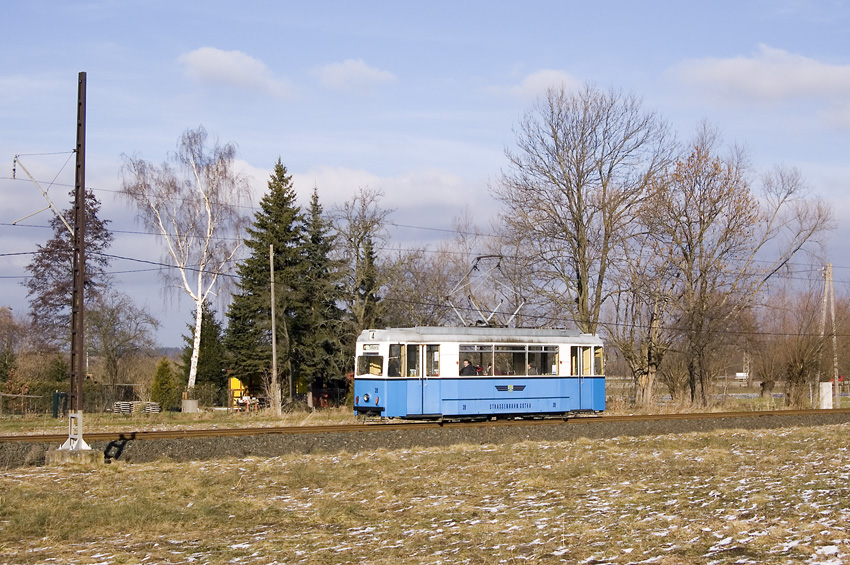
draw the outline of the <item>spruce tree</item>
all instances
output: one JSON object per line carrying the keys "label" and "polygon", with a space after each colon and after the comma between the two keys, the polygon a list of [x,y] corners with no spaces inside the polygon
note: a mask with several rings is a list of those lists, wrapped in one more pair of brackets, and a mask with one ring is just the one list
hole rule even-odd
{"label": "spruce tree", "polygon": [[343,293],[341,282],[341,263],[332,259],[334,240],[330,221],[324,216],[317,189],[314,188],[305,226],[304,251],[307,267],[304,279],[304,300],[308,310],[307,331],[301,341],[299,351],[303,353],[301,361],[302,377],[306,384],[311,384],[320,378],[325,388],[331,380],[339,380],[344,372],[345,358],[342,338],[344,331],[343,312],[339,306]]}
{"label": "spruce tree", "polygon": [[371,236],[367,236],[364,243],[362,255],[361,268],[357,282],[356,295],[356,308],[354,313],[357,333],[365,329],[378,327],[381,317],[381,300],[378,294],[379,288],[377,260],[373,241]]}
{"label": "spruce tree", "polygon": [[167,357],[163,356],[157,365],[151,386],[151,400],[160,404],[162,410],[166,411],[179,406],[180,400],[180,391],[181,387],[173,370],[171,363]]}
{"label": "spruce tree", "polygon": [[240,278],[228,312],[228,326],[225,337],[225,344],[232,357],[233,376],[240,378],[250,389],[258,390],[271,369],[271,326],[269,246],[273,244],[274,252],[277,347],[279,381],[285,388],[291,377],[296,381],[299,375],[295,346],[308,325],[306,320],[302,284],[306,271],[302,242],[303,215],[298,205],[291,177],[279,159],[268,182],[268,191],[262,199],[253,223],[248,229],[245,243],[250,255],[236,267]]}
{"label": "spruce tree", "polygon": [[[217,313],[205,302],[202,308],[201,337],[196,378],[196,385],[213,384],[218,392],[227,387],[226,362],[226,350],[223,343],[223,330],[221,322],[217,318]],[[194,333],[195,323],[188,324],[189,334],[183,336],[185,344],[182,354],[183,375],[188,383],[194,339]]]}

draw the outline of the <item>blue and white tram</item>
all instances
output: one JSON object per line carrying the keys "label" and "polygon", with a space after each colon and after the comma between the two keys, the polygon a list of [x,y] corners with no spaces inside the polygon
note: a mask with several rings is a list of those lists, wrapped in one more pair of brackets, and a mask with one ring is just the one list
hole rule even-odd
{"label": "blue and white tram", "polygon": [[562,415],[579,412],[599,412],[605,410],[605,380],[603,368],[603,343],[598,336],[574,331],[539,329],[478,327],[415,327],[405,328],[370,329],[362,332],[356,343],[355,398],[354,409],[357,415],[415,419],[504,417]]}

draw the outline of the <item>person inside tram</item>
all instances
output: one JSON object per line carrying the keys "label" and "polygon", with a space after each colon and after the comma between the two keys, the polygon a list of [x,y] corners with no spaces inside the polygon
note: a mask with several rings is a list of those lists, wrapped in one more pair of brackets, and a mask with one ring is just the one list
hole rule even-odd
{"label": "person inside tram", "polygon": [[475,366],[471,365],[469,359],[463,359],[463,365],[460,371],[460,376],[473,376],[477,374],[477,370]]}

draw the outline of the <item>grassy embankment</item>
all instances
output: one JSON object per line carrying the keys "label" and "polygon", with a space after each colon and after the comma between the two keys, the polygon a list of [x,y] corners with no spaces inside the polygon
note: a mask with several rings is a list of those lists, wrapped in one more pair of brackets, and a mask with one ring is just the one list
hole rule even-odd
{"label": "grassy embankment", "polygon": [[[336,424],[349,424],[357,421],[350,408],[334,408],[311,411],[306,408],[284,413],[278,420],[267,411],[255,412],[228,412],[224,410],[209,410],[194,414],[184,414],[172,412],[156,414],[138,414],[124,415],[108,413],[84,413],[84,431],[141,430],[176,428],[257,427],[282,426],[306,426]],[[752,390],[739,387],[729,388],[726,395],[722,388],[712,395],[712,404],[707,407],[692,405],[687,402],[660,402],[653,408],[637,410],[624,400],[628,396],[627,392],[611,386],[606,413],[618,415],[644,413],[676,413],[780,410],[787,408],[781,399],[761,398]],[[0,419],[0,435],[67,433],[67,418],[52,418],[50,414],[7,415]]]}
{"label": "grassy embankment", "polygon": [[[193,428],[197,429],[239,427],[302,426],[355,423],[356,419],[350,409],[325,409],[313,411],[301,410],[283,414],[281,418],[274,418],[269,411],[251,412],[204,411],[199,413],[187,414],[172,412],[153,414],[132,414],[126,415],[107,413],[84,413],[84,433],[89,431],[132,430],[151,430],[181,428]],[[47,414],[31,414],[23,416],[6,416],[0,419],[0,435],[25,434],[44,434],[67,433],[68,421],[66,417],[54,418]]]}

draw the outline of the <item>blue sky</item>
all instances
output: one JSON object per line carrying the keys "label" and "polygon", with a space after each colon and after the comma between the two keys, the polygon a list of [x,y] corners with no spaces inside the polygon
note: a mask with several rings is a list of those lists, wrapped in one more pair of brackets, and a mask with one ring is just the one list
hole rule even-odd
{"label": "blue sky", "polygon": [[[0,261],[0,303],[22,314],[27,308],[23,278],[26,253],[50,237],[47,211],[14,226],[9,224],[43,207],[43,198],[21,172],[11,180],[14,155],[44,184],[63,209],[73,180],[73,159],[62,168],[69,155],[29,155],[69,151],[75,146],[76,73],[87,71],[87,183],[103,202],[102,215],[116,232],[114,254],[157,262],[162,257],[153,237],[126,232],[141,231],[125,203],[116,199],[122,154],[132,154],[160,164],[184,130],[202,125],[223,142],[236,142],[244,172],[253,177],[258,201],[273,163],[281,157],[305,202],[315,184],[326,207],[346,201],[360,186],[380,189],[397,225],[450,229],[453,217],[467,206],[483,227],[498,211],[486,188],[507,164],[503,153],[514,141],[513,127],[547,86],[561,82],[572,88],[586,81],[635,93],[667,119],[683,140],[705,119],[717,126],[727,142],[747,146],[756,172],[779,162],[800,168],[814,194],[831,201],[840,227],[830,239],[826,257],[836,265],[837,287],[849,279],[845,224],[850,220],[850,3],[845,1],[593,2],[497,2],[457,1],[402,2],[40,1],[5,3],[0,41]],[[164,301],[156,272],[123,273],[145,267],[141,263],[115,261],[116,285],[161,318],[160,343],[177,346],[193,311],[188,299]],[[429,243],[442,233],[401,226],[393,229],[394,244]]]}

